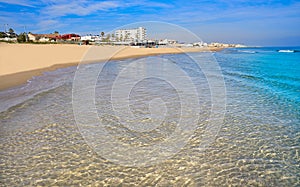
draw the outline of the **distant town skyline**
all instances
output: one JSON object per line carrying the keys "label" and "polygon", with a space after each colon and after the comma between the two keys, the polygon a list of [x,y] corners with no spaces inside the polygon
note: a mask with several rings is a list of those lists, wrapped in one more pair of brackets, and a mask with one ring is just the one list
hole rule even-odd
{"label": "distant town skyline", "polygon": [[50,33],[58,30],[60,33],[97,34],[100,32],[108,32],[124,25],[136,22],[154,21],[171,23],[190,30],[206,42],[242,43],[248,45],[271,46],[300,46],[300,2],[295,0],[280,1],[274,0],[259,0],[255,1],[245,0],[240,1],[236,0],[188,1],[177,0],[169,2],[161,0],[152,1],[136,0],[115,1],[69,0],[0,0],[0,31],[6,29],[12,28],[18,33],[26,31],[36,33]]}

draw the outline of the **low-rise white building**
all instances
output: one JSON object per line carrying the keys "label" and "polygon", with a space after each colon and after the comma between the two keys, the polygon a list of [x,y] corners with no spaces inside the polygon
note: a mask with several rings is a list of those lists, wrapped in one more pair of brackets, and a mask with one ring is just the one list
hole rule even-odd
{"label": "low-rise white building", "polygon": [[103,38],[101,36],[97,35],[84,35],[86,36],[81,36],[80,40],[83,41],[92,41],[90,42],[101,41]]}
{"label": "low-rise white building", "polygon": [[158,43],[158,45],[173,45],[179,43],[175,40],[169,39],[162,39],[164,40],[159,40]]}

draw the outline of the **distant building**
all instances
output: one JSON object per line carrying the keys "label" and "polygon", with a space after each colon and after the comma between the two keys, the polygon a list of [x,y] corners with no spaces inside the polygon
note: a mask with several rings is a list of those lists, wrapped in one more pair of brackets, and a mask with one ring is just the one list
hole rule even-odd
{"label": "distant building", "polygon": [[0,40],[3,41],[11,41],[16,42],[17,40],[17,35],[14,33],[4,32],[0,32]]}
{"label": "distant building", "polygon": [[146,29],[142,27],[137,27],[139,28],[129,29],[120,29],[115,31],[115,37],[117,41],[126,42],[141,42],[145,40],[146,38]]}
{"label": "distant building", "polygon": [[61,35],[57,33],[58,34],[38,34],[28,33],[28,37],[29,41],[37,42],[41,42],[56,41],[60,40],[73,41],[78,41],[80,40],[80,36],[76,34],[67,34]]}
{"label": "distant building", "polygon": [[158,40],[157,43],[159,45],[174,45],[178,43],[176,40],[168,39],[164,39],[162,40]]}
{"label": "distant building", "polygon": [[208,47],[221,47],[225,48],[232,47],[247,47],[245,45],[237,44],[230,44],[222,43],[214,42],[209,44],[208,43]]}
{"label": "distant building", "polygon": [[74,34],[65,34],[61,36],[61,39],[68,41],[79,41],[80,39],[80,35]]}
{"label": "distant building", "polygon": [[84,35],[86,36],[81,36],[81,39],[79,40],[84,41],[97,42],[101,42],[104,38],[104,37],[97,35]]}
{"label": "distant building", "polygon": [[58,39],[59,39],[62,37],[58,34],[35,34],[29,33],[28,35],[28,39],[35,42],[39,41],[40,42],[55,41]]}

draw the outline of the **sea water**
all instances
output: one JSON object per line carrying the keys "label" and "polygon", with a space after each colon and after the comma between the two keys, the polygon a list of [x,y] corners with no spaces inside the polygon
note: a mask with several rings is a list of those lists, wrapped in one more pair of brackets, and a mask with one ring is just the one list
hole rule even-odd
{"label": "sea water", "polygon": [[[111,106],[111,90],[114,81],[123,70],[136,60],[140,60],[143,68],[138,70],[143,73],[150,74],[158,71],[153,64],[159,59],[169,59],[175,66],[180,67],[193,82],[199,94],[200,119],[197,123],[197,128],[185,146],[171,157],[156,164],[144,166],[125,166],[106,158],[94,149],[80,131],[74,117],[72,101],[74,78],[76,66],[45,73],[41,76],[35,77],[26,84],[0,92],[1,148],[0,161],[0,184],[6,186],[58,185],[63,186],[75,185],[112,186],[224,186],[232,185],[243,186],[299,186],[300,174],[300,57],[299,48],[293,48],[251,48],[227,49],[211,54],[201,53],[162,55],[157,57],[147,57],[109,62],[99,75],[95,87],[95,104],[99,118],[114,137],[132,146],[141,147],[156,144],[172,134],[180,117],[180,91],[172,88],[172,81],[180,82],[183,78],[175,75],[170,84],[156,79],[149,79],[137,83],[138,87],[131,92],[133,101],[132,109],[137,115],[135,123],[146,124],[148,119],[138,117],[151,114],[148,103],[154,98],[162,98],[167,111],[166,119],[163,124],[158,124],[155,130],[148,132],[136,132],[124,127],[120,121],[123,116],[118,116]],[[193,63],[202,60],[205,55],[213,55],[214,60],[219,63],[226,90],[226,106],[223,122],[213,142],[203,150],[199,148],[201,137],[209,120],[213,103],[210,83],[207,79],[209,72],[203,71]],[[136,76],[136,71],[128,71],[122,82],[125,86],[130,84],[131,78]],[[85,68],[97,71],[99,63],[82,66]],[[186,118],[192,118],[194,114],[187,114]],[[170,75],[176,69],[169,68]]]}

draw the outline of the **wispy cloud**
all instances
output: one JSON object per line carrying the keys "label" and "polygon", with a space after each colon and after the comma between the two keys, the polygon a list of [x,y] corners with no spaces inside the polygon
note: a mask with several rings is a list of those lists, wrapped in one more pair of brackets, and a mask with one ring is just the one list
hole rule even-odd
{"label": "wispy cloud", "polygon": [[168,4],[161,2],[147,1],[141,0],[137,0],[139,1],[134,1],[124,2],[123,0],[123,4],[127,6],[126,7],[138,6],[142,7],[146,7],[161,8],[172,8],[173,6],[173,5],[169,3],[170,4]]}
{"label": "wispy cloud", "polygon": [[[53,32],[57,30],[59,30],[59,28],[61,28],[67,25],[59,21],[55,20],[42,20],[40,21],[36,24],[40,26],[36,29],[31,31],[34,32],[38,33],[41,32]],[[49,31],[49,29],[50,28],[53,30]]]}
{"label": "wispy cloud", "polygon": [[161,0],[58,0],[0,0],[0,24],[8,24],[19,32],[23,32],[25,25],[29,31],[38,32],[53,32],[55,30],[62,32],[76,32],[95,31],[97,33],[100,31],[109,31],[117,27],[135,22],[150,21],[162,21],[180,25],[190,29],[192,28],[200,32],[204,27],[208,37],[211,34],[211,38],[219,36],[218,32],[223,32],[223,38],[228,37],[236,38],[242,32],[247,33],[249,39],[261,35],[257,28],[260,28],[271,36],[279,33],[283,35],[292,35],[300,30],[300,2],[297,0],[288,0],[284,1],[274,0],[259,0],[255,1],[251,0],[180,0],[169,1]]}
{"label": "wispy cloud", "polygon": [[70,15],[70,14],[82,16],[88,15],[96,12],[102,10],[100,11],[105,11],[109,10],[113,8],[116,8],[121,6],[119,3],[112,1],[97,2],[81,1],[69,1],[68,3],[64,4],[54,4],[47,6],[44,10],[43,8],[42,12],[50,16],[56,17],[61,16]]}
{"label": "wispy cloud", "polygon": [[42,13],[55,17],[62,16],[71,15],[86,16],[95,13],[99,11],[107,11],[119,8],[141,7],[169,8],[173,7],[168,4],[157,2],[145,1],[141,0],[137,1],[131,0],[133,1],[104,1],[100,2],[88,0],[80,0],[74,1],[76,0],[71,1],[73,0],[67,2],[67,3],[63,1],[57,2],[58,1],[53,1],[46,6],[46,8],[42,9]]}
{"label": "wispy cloud", "polygon": [[[160,19],[158,20],[169,21],[182,24],[199,24],[203,23],[208,24],[224,23],[247,22],[253,20],[257,20],[262,22],[268,20],[273,20],[291,17],[296,17],[300,18],[299,12],[300,8],[300,3],[295,3],[291,6],[272,6],[274,7],[267,6],[253,5],[253,4],[246,6],[247,5],[242,6],[238,5],[231,7],[224,8],[215,4],[204,5],[196,11],[191,11],[191,7],[183,7],[180,9],[176,9],[166,12],[162,12],[158,15],[154,14],[150,15],[143,15],[143,20],[147,17],[155,20]],[[167,16],[171,14],[173,16]]]}
{"label": "wispy cloud", "polygon": [[10,4],[18,5],[30,7],[35,7],[34,5],[35,3],[31,1],[25,0],[0,0],[1,3],[5,3]]}

